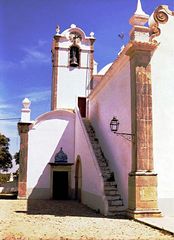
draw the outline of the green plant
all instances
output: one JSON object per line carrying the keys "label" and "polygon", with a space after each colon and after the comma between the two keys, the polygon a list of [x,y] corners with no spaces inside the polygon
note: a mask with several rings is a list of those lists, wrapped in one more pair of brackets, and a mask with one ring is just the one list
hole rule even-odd
{"label": "green plant", "polygon": [[4,174],[0,173],[0,184],[3,183],[7,182],[7,180],[8,182],[10,178],[10,174]]}

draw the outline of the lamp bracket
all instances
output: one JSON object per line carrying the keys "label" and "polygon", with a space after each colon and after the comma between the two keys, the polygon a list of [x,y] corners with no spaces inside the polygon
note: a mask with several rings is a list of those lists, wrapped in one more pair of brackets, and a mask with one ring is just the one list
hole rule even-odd
{"label": "lamp bracket", "polygon": [[135,134],[124,133],[114,132],[114,134],[118,135],[119,137],[119,135],[127,140],[131,142],[134,142],[134,138]]}

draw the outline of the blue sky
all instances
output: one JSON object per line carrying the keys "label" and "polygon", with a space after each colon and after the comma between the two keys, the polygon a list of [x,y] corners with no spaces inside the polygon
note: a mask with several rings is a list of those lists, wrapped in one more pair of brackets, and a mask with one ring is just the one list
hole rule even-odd
{"label": "blue sky", "polygon": [[[137,0],[66,0],[0,0],[0,119],[13,117],[20,118],[21,103],[24,97],[28,97],[32,102],[31,108],[32,112],[32,119],[35,119],[40,114],[50,110],[51,80],[52,75],[51,62],[51,46],[52,38],[55,33],[56,24],[60,25],[61,33],[73,23],[84,30],[87,36],[92,30],[95,34],[96,39],[95,46],[95,59],[99,64],[99,70],[107,64],[113,61],[116,57],[123,43],[118,34],[122,32],[125,34],[124,43],[128,42],[131,27],[128,22],[136,9]],[[11,152],[13,153],[19,149],[19,139],[17,131],[17,120],[0,120],[0,132],[3,133],[11,139]],[[143,9],[146,13],[151,14],[157,6],[163,4],[168,5],[171,10],[174,10],[174,0],[142,0]]]}

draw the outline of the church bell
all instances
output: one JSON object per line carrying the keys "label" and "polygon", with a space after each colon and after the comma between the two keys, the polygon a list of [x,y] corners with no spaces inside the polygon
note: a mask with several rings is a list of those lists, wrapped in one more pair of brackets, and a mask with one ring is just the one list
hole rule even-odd
{"label": "church bell", "polygon": [[73,66],[78,66],[78,64],[76,56],[73,55],[72,59],[70,61],[70,65]]}
{"label": "church bell", "polygon": [[71,46],[70,53],[70,65],[74,67],[78,66],[79,65],[78,61],[78,57],[77,59],[79,53],[79,49],[77,47],[73,46],[72,48]]}

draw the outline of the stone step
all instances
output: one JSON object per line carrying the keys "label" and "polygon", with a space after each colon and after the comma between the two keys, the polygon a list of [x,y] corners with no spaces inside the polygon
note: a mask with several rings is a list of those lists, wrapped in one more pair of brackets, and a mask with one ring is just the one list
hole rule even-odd
{"label": "stone step", "polygon": [[95,133],[87,131],[88,133],[89,138],[92,140],[94,140],[95,136],[96,136]]}
{"label": "stone step", "polygon": [[0,199],[17,199],[17,192],[15,193],[0,193]]}
{"label": "stone step", "polygon": [[109,181],[111,182],[106,181],[105,183],[104,181],[104,186],[117,186],[116,182],[114,181]]}
{"label": "stone step", "polygon": [[118,190],[116,188],[115,190],[111,190],[107,191],[109,190],[104,190],[104,191],[107,197],[108,196],[116,196],[114,195],[118,194]]}
{"label": "stone step", "polygon": [[106,169],[101,169],[103,174],[105,175],[109,175],[109,177],[112,173],[110,170],[110,168],[109,170],[107,166]]}
{"label": "stone step", "polygon": [[107,191],[113,190],[117,189],[117,186],[115,185],[108,186],[110,185],[106,186],[104,186],[104,189]]}
{"label": "stone step", "polygon": [[103,177],[104,182],[105,181],[109,181],[110,180],[110,176],[102,175]]}
{"label": "stone step", "polygon": [[92,145],[94,144],[98,144],[97,140],[94,140],[94,137],[89,135],[90,134],[88,134],[90,141]]}
{"label": "stone step", "polygon": [[97,150],[96,152],[94,149],[94,152],[96,156],[99,160],[102,159],[104,160],[102,153],[102,152]]}
{"label": "stone step", "polygon": [[121,212],[124,208],[122,200],[120,195],[117,189],[117,184],[116,184],[113,172],[111,171],[108,165],[108,161],[105,157],[101,147],[98,139],[96,136],[95,130],[93,128],[89,120],[87,119],[83,119],[84,124],[89,137],[89,139],[93,148],[94,153],[98,162],[98,164],[100,168],[104,183],[104,191],[108,204],[108,216],[116,216],[117,213]]}
{"label": "stone step", "polygon": [[123,204],[122,200],[118,200],[120,199],[113,201],[108,201],[109,208],[111,206],[122,206]]}
{"label": "stone step", "polygon": [[108,173],[109,174],[105,173],[102,173],[102,175],[105,180],[109,180],[111,175]]}
{"label": "stone step", "polygon": [[107,167],[108,166],[107,163],[103,162],[99,162],[99,166],[102,167]]}
{"label": "stone step", "polygon": [[98,151],[102,152],[101,147],[97,144],[92,144],[93,148],[96,152],[100,152]]}
{"label": "stone step", "polygon": [[114,217],[118,216],[120,218],[126,218],[126,212],[124,207],[123,210],[118,210],[117,208],[117,211],[112,212],[108,212],[107,216],[110,217]]}
{"label": "stone step", "polygon": [[100,159],[104,158],[101,148],[93,148],[93,149],[95,153],[99,159],[102,158]]}
{"label": "stone step", "polygon": [[94,151],[95,154],[98,160],[101,160],[106,162],[106,160],[104,158],[103,154],[99,153],[97,153]]}
{"label": "stone step", "polygon": [[100,162],[101,161],[102,162],[106,162],[107,163],[106,159],[102,156],[101,156],[96,159]]}
{"label": "stone step", "polygon": [[109,212],[108,210],[107,217],[112,217],[116,216],[116,212]]}
{"label": "stone step", "polygon": [[106,167],[108,167],[108,164],[105,159],[101,158],[98,159],[97,156],[96,156],[98,163],[106,163],[107,164]]}
{"label": "stone step", "polygon": [[123,210],[122,206],[123,208],[123,205],[119,205],[121,206],[109,206],[108,209],[109,212],[114,212],[118,211]]}
{"label": "stone step", "polygon": [[[109,170],[108,169],[108,164],[104,161],[98,161],[98,163],[102,172]],[[102,165],[103,163],[106,165]],[[101,164],[101,165],[100,165],[100,164]]]}
{"label": "stone step", "polygon": [[108,201],[108,202],[113,201],[117,201],[115,200],[121,199],[121,197],[119,193],[117,192],[118,193],[112,196],[107,195],[106,198]]}
{"label": "stone step", "polygon": [[[105,174],[102,174],[104,181],[108,181],[110,179],[110,175],[108,174],[109,175]],[[115,188],[114,187],[114,189],[115,189]]]}
{"label": "stone step", "polygon": [[100,167],[100,168],[102,172],[106,172],[109,171],[110,173],[110,170],[108,166],[106,166],[102,167],[104,166]]}

